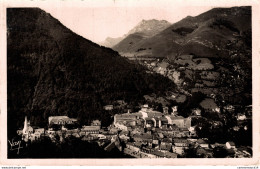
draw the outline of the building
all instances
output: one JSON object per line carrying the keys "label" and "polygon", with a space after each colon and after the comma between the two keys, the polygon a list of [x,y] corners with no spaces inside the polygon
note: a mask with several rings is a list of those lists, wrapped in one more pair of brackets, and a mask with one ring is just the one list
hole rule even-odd
{"label": "building", "polygon": [[177,138],[173,139],[174,146],[183,147],[188,147],[188,143],[189,144],[187,139],[175,139]]}
{"label": "building", "polygon": [[179,133],[175,135],[177,136],[175,137],[189,137],[190,136],[190,132],[188,128],[180,128]]}
{"label": "building", "polygon": [[198,138],[197,143],[198,145],[203,148],[209,148],[209,145],[205,140],[199,139]]}
{"label": "building", "polygon": [[130,150],[138,152],[139,150],[140,152],[140,148],[135,145],[135,144],[131,142],[127,142],[129,143],[126,143],[126,148],[130,149]]}
{"label": "building", "polygon": [[35,130],[34,128],[34,133],[33,134],[35,139],[38,139],[45,134],[45,129],[43,128],[36,128]]}
{"label": "building", "polygon": [[195,126],[193,126],[188,129],[190,133],[190,136],[197,136],[196,129],[195,131]]}
{"label": "building", "polygon": [[[173,113],[178,111],[178,106],[174,106],[172,107]],[[176,96],[175,95],[172,95],[172,98],[174,96],[175,99]]]}
{"label": "building", "polygon": [[191,127],[191,118],[187,117],[189,118],[185,118],[181,116],[177,116],[177,117],[171,115],[169,116],[168,117],[169,121],[167,122],[170,124],[175,124],[177,127],[182,128],[187,128]]}
{"label": "building", "polygon": [[27,121],[27,116],[25,116],[24,126],[23,131],[23,135],[27,135],[31,133],[33,133],[33,129],[30,125],[30,121]]}
{"label": "building", "polygon": [[27,120],[27,116],[25,116],[24,126],[22,132],[22,137],[25,142],[27,142],[31,137],[32,132],[33,134],[33,129],[30,125],[30,121]]}
{"label": "building", "polygon": [[161,126],[162,128],[166,128],[168,125],[168,119],[166,117],[163,117],[159,120],[161,120]]}
{"label": "building", "polygon": [[147,106],[143,106],[143,107],[140,111],[136,113],[132,113],[116,114],[114,117],[114,124],[116,128],[123,130],[128,130],[129,126],[132,129],[138,126],[138,127],[151,128],[168,128],[166,127],[171,126],[175,125],[179,128],[186,128],[186,129],[191,127],[191,118],[185,118],[181,116],[167,115],[157,111],[150,109],[145,107]]}
{"label": "building", "polygon": [[35,139],[39,139],[41,137],[41,133],[39,132],[35,132],[34,135]]}
{"label": "building", "polygon": [[107,105],[103,107],[104,109],[110,111],[111,109],[112,111],[114,107],[113,106],[113,105]]}
{"label": "building", "polygon": [[231,105],[224,106],[224,109],[230,111],[234,111],[235,109],[236,108],[232,105]]}
{"label": "building", "polygon": [[139,119],[142,118],[142,114],[140,113],[125,113],[123,114],[116,114],[114,117],[114,123],[118,123],[125,124],[132,122],[136,122],[138,118]]}
{"label": "building", "polygon": [[82,126],[82,128],[80,132],[82,135],[84,131],[85,133],[85,135],[90,134],[99,134],[100,128],[100,126]]}
{"label": "building", "polygon": [[111,104],[107,105],[106,104],[103,108],[106,110],[113,110],[114,108],[115,107]]}
{"label": "building", "polygon": [[[128,129],[126,125],[124,124],[114,123],[115,128],[118,133],[118,129],[119,130],[127,131]],[[111,130],[110,129],[110,131],[111,131]],[[114,131],[115,131],[115,130],[114,129]]]}
{"label": "building", "polygon": [[155,151],[151,153],[157,157],[155,158],[164,158],[165,157],[165,153],[160,151],[155,150]]}
{"label": "building", "polygon": [[175,137],[180,133],[180,129],[178,127],[174,126],[169,126],[168,128],[164,128],[164,126],[162,129],[158,129],[165,135],[167,135],[171,137]]}
{"label": "building", "polygon": [[167,115],[169,112],[168,107],[163,107],[163,114]]}
{"label": "building", "polygon": [[201,110],[198,108],[192,110],[192,115],[199,116],[201,116]]}
{"label": "building", "polygon": [[74,124],[78,121],[77,120],[76,118],[70,118],[67,116],[50,116],[48,119],[49,125],[55,124],[58,125],[73,124]]}
{"label": "building", "polygon": [[168,115],[164,115],[160,112],[154,111],[148,111],[145,116],[143,116],[145,120],[145,125],[149,124],[152,127],[162,127],[162,125],[166,125],[170,124],[171,125],[175,125],[180,128],[187,128],[191,127],[191,118],[185,118],[181,116]]}
{"label": "building", "polygon": [[35,130],[34,128],[34,133],[38,133],[43,134],[45,133],[45,129],[43,128],[36,128]]}
{"label": "building", "polygon": [[173,139],[173,143],[172,150],[173,152],[179,154],[179,155],[183,155],[184,154],[184,150],[188,148],[189,144],[187,139]]}
{"label": "building", "polygon": [[164,154],[166,158],[177,158],[178,154],[176,153],[169,152],[165,152]]}
{"label": "building", "polygon": [[227,143],[225,144],[227,148],[228,149],[232,149],[236,148],[235,145],[235,143],[230,141],[229,142],[225,142]]}
{"label": "building", "polygon": [[126,142],[130,140],[130,137],[124,135],[120,135],[119,138],[124,141]]}
{"label": "building", "polygon": [[152,140],[152,135],[148,134],[140,134],[142,135],[138,134],[136,134],[132,137],[135,142],[150,143],[151,143],[153,139]]}
{"label": "building", "polygon": [[94,136],[90,134],[86,134],[88,135],[83,136],[81,140],[84,141],[90,141],[97,140],[97,137]]}
{"label": "building", "polygon": [[114,124],[116,127],[121,129],[122,130],[127,130],[127,127],[141,126],[139,125],[143,126],[143,122],[142,117],[144,116],[140,113],[125,113],[123,114],[116,114],[114,117]]}
{"label": "building", "polygon": [[17,134],[19,135],[23,135],[23,129],[19,129],[18,131],[17,129]]}
{"label": "building", "polygon": [[246,115],[242,114],[238,114],[237,117],[237,118],[238,121],[242,121],[247,119]]}
{"label": "building", "polygon": [[182,74],[178,71],[173,71],[171,75],[172,79],[174,82],[174,83],[178,84],[182,83],[181,82],[180,76]]}
{"label": "building", "polygon": [[160,148],[159,148],[161,151],[168,152],[172,149],[172,144],[170,143],[161,143]]}
{"label": "building", "polygon": [[[155,127],[156,127],[156,122],[155,118],[152,118],[149,117],[145,118],[145,124],[144,124],[146,128]],[[159,125],[158,125],[159,127],[161,126]]]}
{"label": "building", "polygon": [[91,126],[101,126],[101,121],[99,120],[94,120],[91,122]]}

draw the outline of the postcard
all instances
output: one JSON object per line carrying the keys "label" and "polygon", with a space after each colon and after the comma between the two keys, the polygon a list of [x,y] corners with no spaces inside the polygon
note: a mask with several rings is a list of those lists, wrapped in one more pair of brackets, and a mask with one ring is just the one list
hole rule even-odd
{"label": "postcard", "polygon": [[75,1],[69,0],[58,1],[40,0],[36,1],[1,1],[1,48],[0,75],[1,101],[0,105],[1,165],[21,165],[25,166],[36,165],[108,165],[112,166],[159,165],[171,166],[180,165],[259,165],[259,119],[260,103],[259,98],[260,34],[259,1],[214,1],[126,0]]}

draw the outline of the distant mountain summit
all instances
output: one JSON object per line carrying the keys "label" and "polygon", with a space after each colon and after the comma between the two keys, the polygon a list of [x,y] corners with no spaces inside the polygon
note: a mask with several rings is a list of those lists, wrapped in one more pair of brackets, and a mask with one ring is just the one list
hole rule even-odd
{"label": "distant mountain summit", "polygon": [[98,43],[102,46],[103,46],[111,48],[112,47],[118,43],[126,37],[124,36],[122,37],[115,38],[109,37],[108,37],[105,39],[106,40]]}
{"label": "distant mountain summit", "polygon": [[162,20],[157,20],[154,19],[150,20],[143,20],[139,23],[134,28],[130,30],[125,38],[112,48],[117,51],[128,51],[129,48],[134,45],[140,41],[151,37],[157,34],[165,29],[171,25],[168,21]]}
{"label": "distant mountain summit", "polygon": [[115,38],[108,37],[105,41],[99,43],[100,45],[108,47],[112,47],[116,45],[122,41],[124,39],[129,37],[127,36],[132,35],[128,38],[131,38],[134,35],[142,36],[142,38],[147,38],[155,35],[165,29],[171,25],[168,21],[164,20],[159,20],[153,19],[151,20],[143,20],[140,22],[132,29],[126,34],[121,37]]}
{"label": "distant mountain summit", "polygon": [[141,33],[149,37],[152,36],[153,36],[165,29],[171,25],[168,21],[164,20],[159,20],[153,19],[151,20],[143,20],[136,26],[132,29],[129,31],[127,35],[133,34],[136,33]]}

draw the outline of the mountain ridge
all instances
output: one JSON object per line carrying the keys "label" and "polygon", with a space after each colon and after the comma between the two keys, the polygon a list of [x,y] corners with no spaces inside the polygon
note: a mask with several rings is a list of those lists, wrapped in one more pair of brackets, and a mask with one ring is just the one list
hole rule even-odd
{"label": "mountain ridge", "polygon": [[124,39],[128,37],[129,35],[134,34],[138,34],[142,33],[144,37],[144,38],[153,36],[169,26],[170,26],[170,23],[168,21],[164,20],[157,20],[155,19],[145,20],[144,19],[140,21],[135,27],[128,31],[129,32],[125,34],[121,37],[115,38],[106,38],[106,40],[102,42],[100,42],[100,44],[107,47],[111,47],[113,48],[118,44]]}
{"label": "mountain ridge", "polygon": [[[163,76],[147,74],[145,68],[139,65],[132,63],[125,58],[121,57],[118,53],[109,48],[102,47],[76,34],[67,28],[49,14],[38,8],[7,8],[7,28],[8,32],[7,41],[7,82],[8,86],[7,93],[8,99],[8,134],[13,133],[21,126],[26,115],[31,119],[32,125],[42,126],[46,126],[47,120],[49,116],[58,115],[64,115],[77,118],[81,124],[88,124],[93,119],[98,118],[102,120],[103,125],[107,125],[111,124],[111,114],[103,110],[103,106],[112,102],[118,99],[122,99],[131,104],[138,102],[143,99],[144,94],[154,93],[159,93],[174,87],[173,83]],[[160,78],[160,82],[154,80]]]}
{"label": "mountain ridge", "polygon": [[165,20],[155,20],[157,19],[145,20],[144,19],[138,23],[135,27],[130,30],[127,34],[128,35],[136,33],[141,33],[145,34],[149,37],[153,36],[155,35],[169,26],[170,26],[170,22],[169,22]]}
{"label": "mountain ridge", "polygon": [[[251,7],[233,7],[231,8],[213,8],[213,9],[194,17],[187,17],[173,24],[164,30],[157,34],[149,38],[145,39],[140,39],[136,44],[131,44],[127,41],[119,47],[114,47],[113,49],[126,56],[130,53],[129,57],[135,56],[139,56],[138,49],[147,49],[147,56],[152,57],[160,57],[164,58],[168,56],[173,57],[173,60],[177,55],[184,54],[188,54],[193,53],[197,55],[210,57],[210,55],[217,55],[221,51],[223,56],[228,55],[229,51],[224,44],[230,43],[230,41],[234,41],[238,39],[237,37],[242,36],[247,36],[242,38],[247,39],[251,29]],[[124,43],[124,40],[120,41]],[[141,56],[145,52],[142,52]]]}

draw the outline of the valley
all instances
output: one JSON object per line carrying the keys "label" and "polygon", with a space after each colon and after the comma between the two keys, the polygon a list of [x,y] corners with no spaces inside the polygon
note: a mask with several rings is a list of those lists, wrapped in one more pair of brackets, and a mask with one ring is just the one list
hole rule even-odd
{"label": "valley", "polygon": [[[30,145],[21,153],[20,158],[28,158],[35,156],[34,148],[41,145],[47,149],[55,149],[55,154],[45,154],[44,149],[39,149],[40,155],[52,158],[109,158],[111,151],[114,158],[126,157],[147,158],[252,158],[252,44],[251,7],[234,7],[230,8],[216,8],[194,17],[189,16],[173,24],[165,20],[142,20],[136,26],[120,38],[108,38],[104,42],[97,44],[75,33],[63,25],[49,14],[38,8],[7,8],[7,62],[8,140],[14,138],[23,140],[23,144]],[[9,152],[10,158],[19,158],[17,154]],[[95,149],[100,152],[91,157]],[[93,147],[90,152],[84,151]],[[85,147],[83,152],[79,146]]]}

